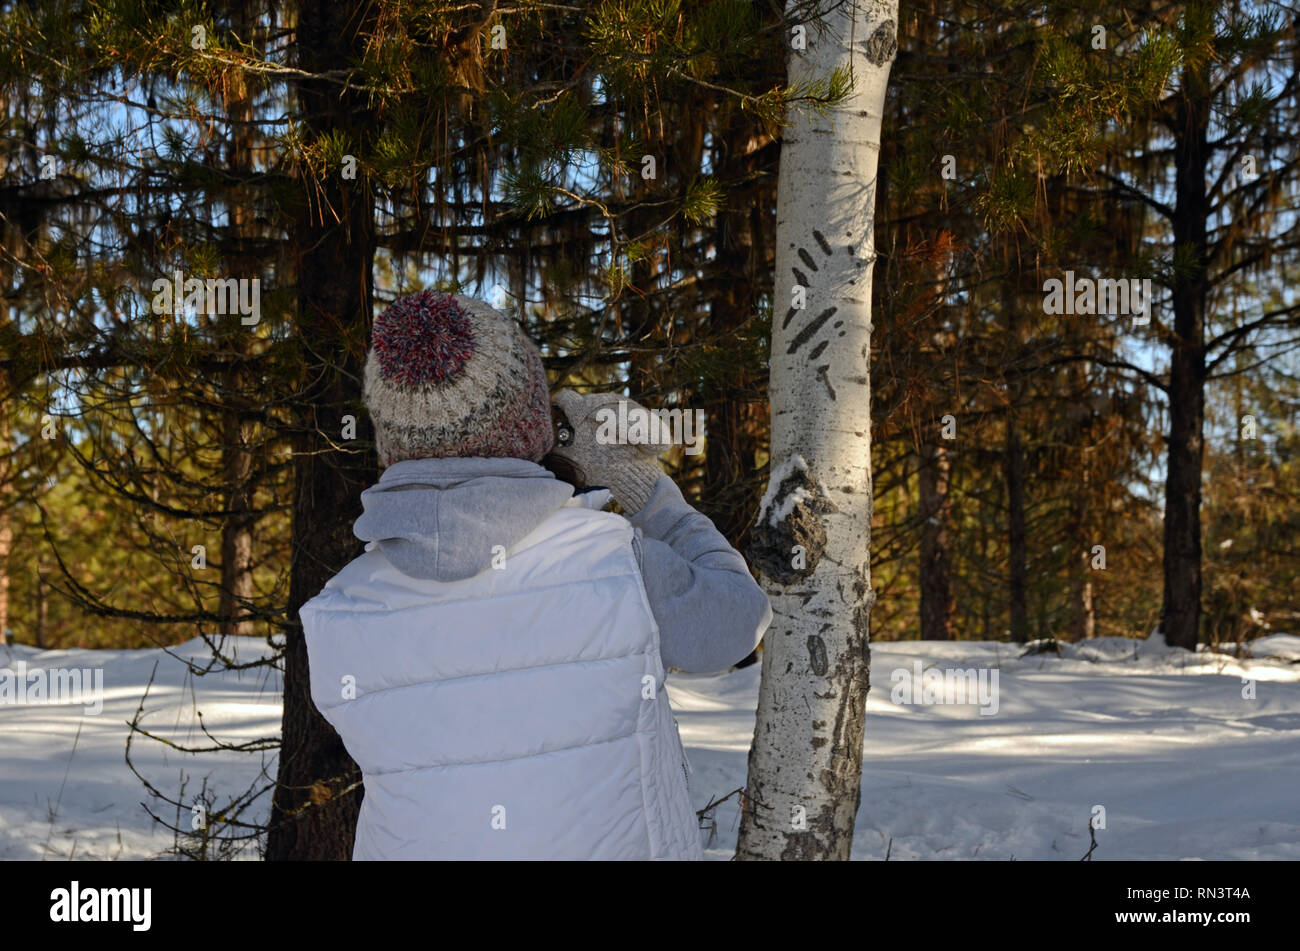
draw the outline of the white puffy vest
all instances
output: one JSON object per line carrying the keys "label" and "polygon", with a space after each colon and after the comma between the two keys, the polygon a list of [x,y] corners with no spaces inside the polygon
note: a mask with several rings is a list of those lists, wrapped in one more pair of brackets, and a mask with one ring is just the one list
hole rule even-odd
{"label": "white puffy vest", "polygon": [[587,508],[578,496],[501,554],[499,568],[453,583],[404,576],[375,548],[346,565],[301,611],[309,654],[312,698],[363,771],[365,792],[358,823],[353,859],[702,859],[698,826],[687,792],[687,765],[664,685],[657,630],[632,547],[633,528],[624,517]]}

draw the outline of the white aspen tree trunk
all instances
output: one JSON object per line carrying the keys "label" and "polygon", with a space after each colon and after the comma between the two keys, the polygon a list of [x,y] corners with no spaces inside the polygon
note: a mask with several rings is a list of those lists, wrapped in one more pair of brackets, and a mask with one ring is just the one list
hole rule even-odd
{"label": "white aspen tree trunk", "polygon": [[890,67],[897,50],[897,0],[847,0],[823,16],[826,31],[807,23],[805,50],[791,49],[789,83],[828,77],[834,68],[852,66],[853,95],[822,118],[800,106],[786,127],[778,183],[776,268],[770,369],[771,471],[750,554],[766,580],[775,618],[764,639],[760,693],[736,859],[849,859],[859,801],[869,662],[871,472],[869,371],[875,194],[882,117]]}

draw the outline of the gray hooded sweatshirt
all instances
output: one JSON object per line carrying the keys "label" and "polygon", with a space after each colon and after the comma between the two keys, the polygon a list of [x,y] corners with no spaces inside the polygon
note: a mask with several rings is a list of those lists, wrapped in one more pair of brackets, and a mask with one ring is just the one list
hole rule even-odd
{"label": "gray hooded sweatshirt", "polygon": [[[378,547],[398,570],[411,577],[449,582],[471,577],[491,567],[496,546],[510,547],[573,497],[573,488],[536,463],[517,459],[451,458],[406,460],[387,467],[379,482],[361,494],[364,510],[353,528],[357,537]],[[652,611],[659,627],[662,664],[686,672],[712,673],[730,668],[753,650],[773,617],[767,597],[753,579],[742,556],[733,549],[707,518],[688,504],[671,478],[662,476],[645,508],[629,517],[634,529],[634,546]]]}

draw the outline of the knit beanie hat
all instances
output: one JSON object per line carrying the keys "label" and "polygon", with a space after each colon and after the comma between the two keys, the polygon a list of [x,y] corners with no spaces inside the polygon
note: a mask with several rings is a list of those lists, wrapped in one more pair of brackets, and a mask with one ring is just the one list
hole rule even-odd
{"label": "knit beanie hat", "polygon": [[516,322],[480,300],[428,290],[396,300],[375,322],[364,374],[364,400],[374,423],[377,453],[384,467],[405,459],[456,457],[507,457],[539,462],[551,449],[554,435],[547,381],[539,352]]}

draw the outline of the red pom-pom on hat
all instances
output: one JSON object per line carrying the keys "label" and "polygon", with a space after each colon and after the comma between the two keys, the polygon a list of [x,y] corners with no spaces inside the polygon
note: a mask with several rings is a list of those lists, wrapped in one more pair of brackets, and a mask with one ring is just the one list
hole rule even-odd
{"label": "red pom-pom on hat", "polygon": [[395,301],[377,320],[373,328],[372,343],[380,373],[387,382],[399,386],[417,386],[440,383],[459,372],[468,362],[475,350],[475,335],[470,317],[453,296],[432,290],[427,290]]}

